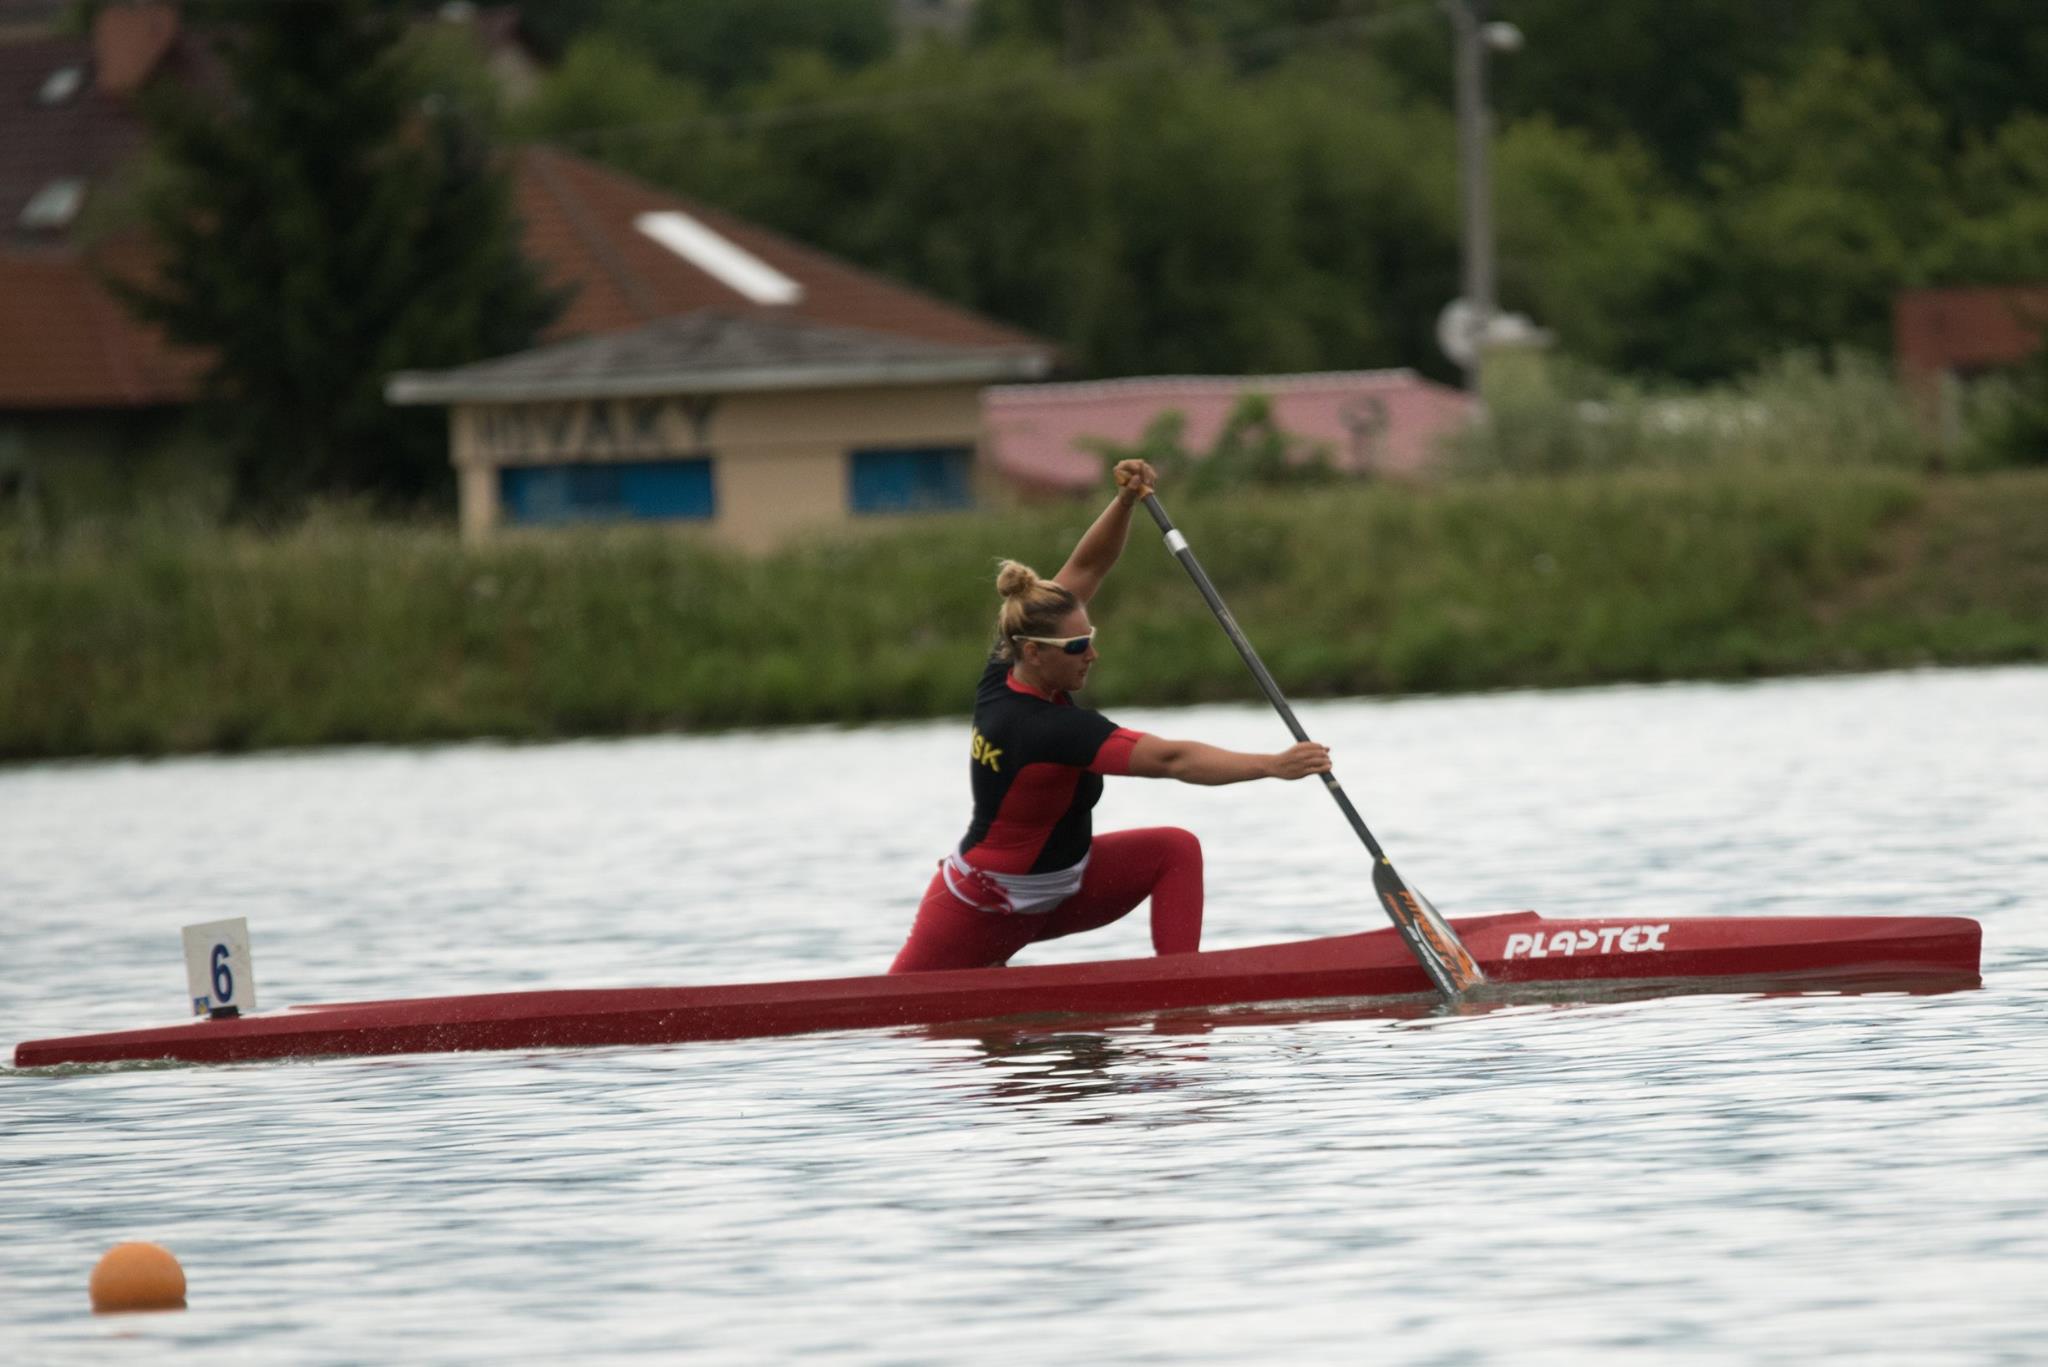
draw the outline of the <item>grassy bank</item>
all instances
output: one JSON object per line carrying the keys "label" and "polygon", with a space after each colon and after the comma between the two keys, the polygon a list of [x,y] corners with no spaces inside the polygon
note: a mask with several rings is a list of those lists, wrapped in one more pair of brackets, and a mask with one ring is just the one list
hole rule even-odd
{"label": "grassy bank", "polygon": [[[518,738],[963,713],[986,640],[994,557],[1011,553],[1051,571],[1087,518],[1063,508],[1010,517],[949,520],[748,562],[644,530],[521,539],[467,553],[444,531],[320,519],[284,537],[134,531],[34,545],[0,537],[0,757],[21,758],[495,736]],[[1381,488],[1176,503],[1176,514],[1285,687],[1304,696],[1856,669],[1904,664],[2048,658],[2048,472],[1931,481],[1907,474],[1785,472],[1735,477],[1667,474],[1460,483],[1428,490]],[[1097,610],[1105,629],[1097,705],[1252,697],[1243,669],[1177,567],[1142,530]]]}

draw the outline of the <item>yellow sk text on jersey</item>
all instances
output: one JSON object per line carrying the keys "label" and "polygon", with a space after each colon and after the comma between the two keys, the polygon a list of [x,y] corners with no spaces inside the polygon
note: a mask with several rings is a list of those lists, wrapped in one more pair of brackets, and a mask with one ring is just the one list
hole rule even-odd
{"label": "yellow sk text on jersey", "polygon": [[1002,749],[991,745],[976,728],[972,734],[971,755],[974,762],[987,765],[991,770],[999,771]]}

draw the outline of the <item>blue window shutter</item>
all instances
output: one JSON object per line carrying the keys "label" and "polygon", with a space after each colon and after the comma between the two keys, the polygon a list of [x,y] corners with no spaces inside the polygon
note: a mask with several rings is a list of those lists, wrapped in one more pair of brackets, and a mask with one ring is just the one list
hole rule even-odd
{"label": "blue window shutter", "polygon": [[849,454],[849,504],[854,512],[876,514],[972,507],[974,450],[967,446],[931,446],[919,447],[858,449]]}
{"label": "blue window shutter", "polygon": [[501,500],[507,523],[530,525],[583,521],[657,520],[706,520],[716,517],[716,493],[712,458],[698,457],[689,459],[594,463],[589,462],[527,467],[506,467],[499,471]]}
{"label": "blue window shutter", "polygon": [[616,466],[621,473],[622,501],[633,517],[670,520],[703,520],[716,517],[716,493],[710,457],[668,462],[635,462]]}

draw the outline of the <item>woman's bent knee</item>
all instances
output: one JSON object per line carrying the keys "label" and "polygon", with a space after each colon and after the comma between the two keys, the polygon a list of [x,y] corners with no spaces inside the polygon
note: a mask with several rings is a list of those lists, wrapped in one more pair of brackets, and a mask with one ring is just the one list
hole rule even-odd
{"label": "woman's bent knee", "polygon": [[1199,868],[1203,858],[1201,842],[1195,834],[1183,828],[1159,828],[1169,860],[1176,864],[1188,864]]}

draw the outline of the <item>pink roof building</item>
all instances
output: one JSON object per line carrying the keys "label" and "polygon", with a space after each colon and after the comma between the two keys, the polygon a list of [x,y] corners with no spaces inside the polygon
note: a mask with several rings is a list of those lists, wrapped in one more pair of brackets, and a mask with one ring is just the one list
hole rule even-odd
{"label": "pink roof building", "polygon": [[995,386],[983,393],[984,456],[998,473],[1027,492],[1080,492],[1102,484],[1104,458],[1084,444],[1091,440],[1134,444],[1159,414],[1176,409],[1186,417],[1183,440],[1190,453],[1206,452],[1243,395],[1254,392],[1271,398],[1276,423],[1288,433],[1325,446],[1336,468],[1361,475],[1412,476],[1425,472],[1433,460],[1435,442],[1468,422],[1472,402],[1463,392],[1425,379],[1408,369],[1268,376],[1152,377],[1092,382]]}

